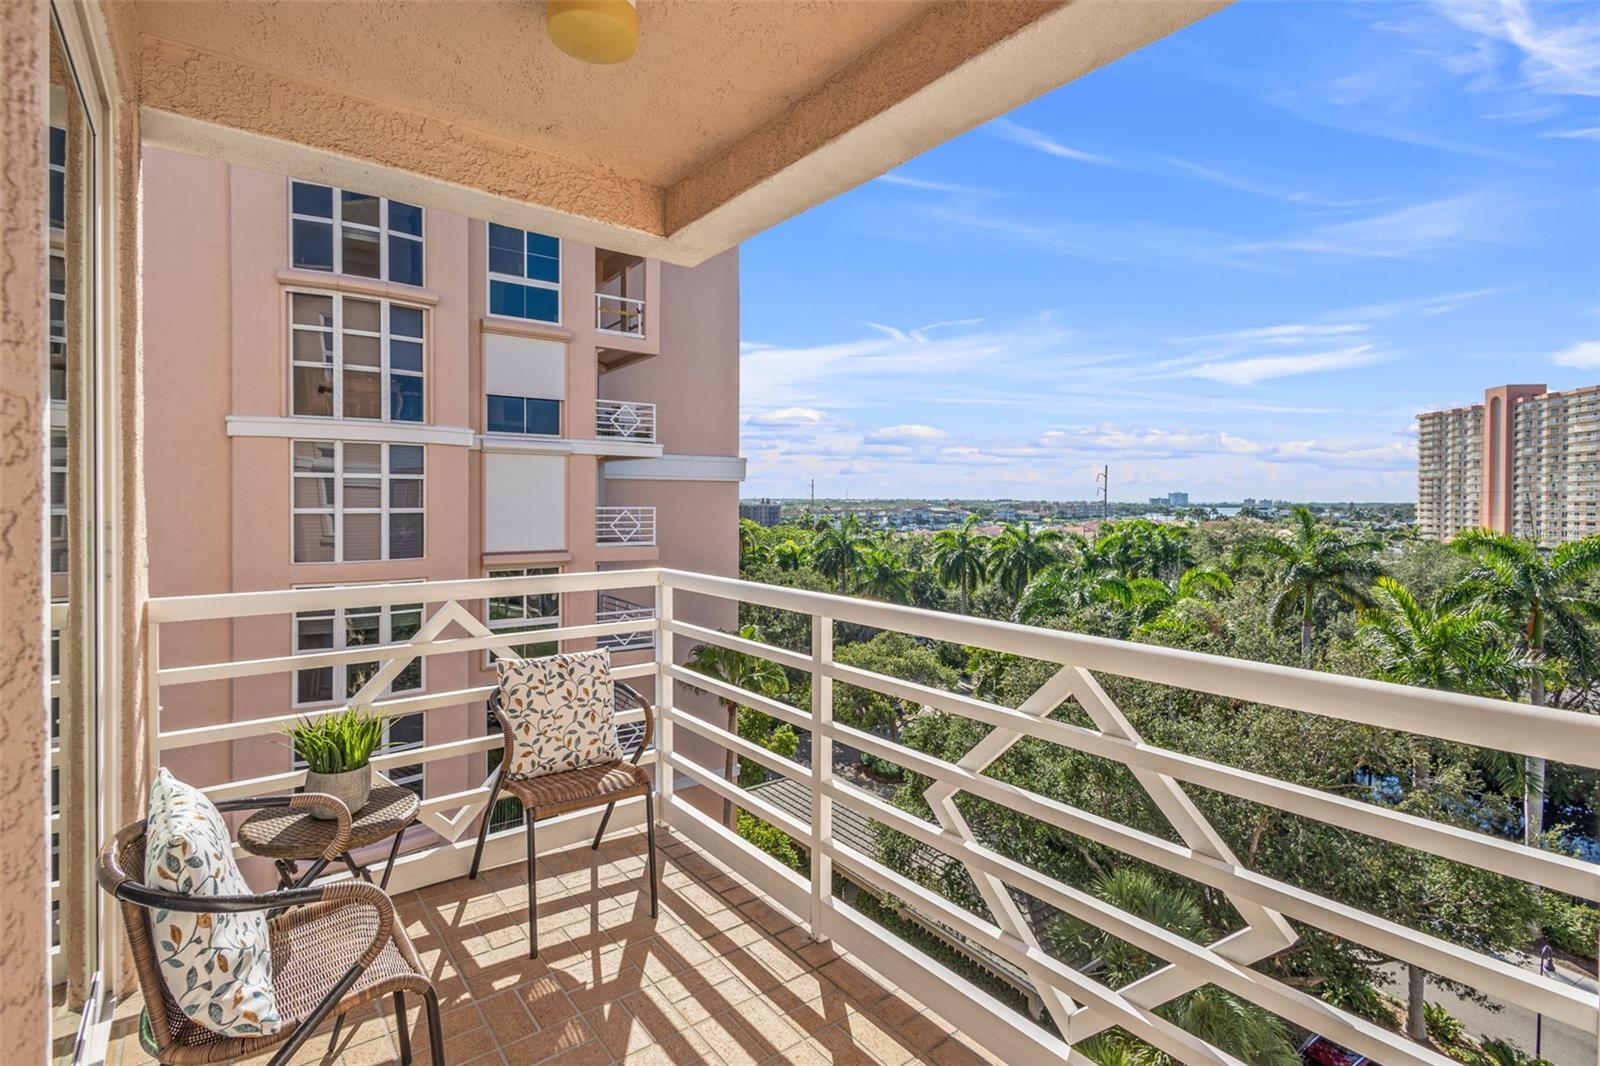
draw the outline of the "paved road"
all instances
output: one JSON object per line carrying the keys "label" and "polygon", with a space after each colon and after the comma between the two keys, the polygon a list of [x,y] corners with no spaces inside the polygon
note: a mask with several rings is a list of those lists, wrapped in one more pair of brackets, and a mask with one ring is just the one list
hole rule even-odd
{"label": "paved road", "polygon": [[[1464,1022],[1469,1033],[1507,1040],[1531,1054],[1534,1047],[1535,1018],[1533,1012],[1505,1003],[1499,1011],[1491,1011],[1430,982],[1426,995],[1427,1001],[1439,1003]],[[1558,1066],[1593,1066],[1597,1061],[1597,1041],[1595,1033],[1575,1028],[1546,1018],[1543,1025],[1542,1057]],[[1585,989],[1592,994],[1600,991],[1594,976],[1558,961],[1557,978]],[[1404,996],[1405,983],[1403,967],[1394,965],[1383,969],[1394,983],[1387,989],[1391,995]],[[1507,959],[1532,970],[1537,964],[1530,956]]]}

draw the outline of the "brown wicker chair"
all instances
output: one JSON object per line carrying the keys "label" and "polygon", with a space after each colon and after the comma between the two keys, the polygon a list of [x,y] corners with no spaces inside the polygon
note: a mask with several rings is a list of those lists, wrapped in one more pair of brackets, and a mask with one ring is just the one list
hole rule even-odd
{"label": "brown wicker chair", "polygon": [[[443,1041],[437,995],[395,914],[392,902],[380,888],[358,880],[239,896],[197,896],[176,894],[143,884],[146,824],[142,821],[122,829],[103,849],[98,864],[99,885],[118,900],[148,1016],[151,1050],[162,1063],[183,1066],[230,1062],[278,1047],[268,1066],[286,1063],[324,1021],[393,994],[402,1064],[411,1062],[410,1032],[405,1017],[405,992],[422,995],[428,1020],[432,1063],[444,1066]],[[152,908],[207,914],[268,910],[274,988],[283,1025],[278,1033],[259,1037],[227,1037],[190,1021],[176,1004],[158,970],[150,922]],[[278,806],[332,809],[340,823],[329,859],[346,848],[351,818],[345,806],[332,796],[308,793],[227,801],[216,804],[220,812]]]}
{"label": "brown wicker chair", "polygon": [[651,744],[654,730],[654,708],[632,687],[617,681],[614,686],[616,709],[642,709],[645,731],[629,761],[617,760],[529,779],[507,779],[505,771],[514,745],[511,723],[502,710],[498,690],[487,701],[504,731],[504,751],[482,819],[469,877],[477,878],[494,806],[502,788],[523,803],[526,832],[530,958],[538,958],[535,821],[539,819],[602,806],[606,807],[591,847],[597,850],[617,802],[639,796],[645,799],[651,917],[658,916],[657,866],[653,810],[653,784],[648,774],[637,765],[644,750]]}

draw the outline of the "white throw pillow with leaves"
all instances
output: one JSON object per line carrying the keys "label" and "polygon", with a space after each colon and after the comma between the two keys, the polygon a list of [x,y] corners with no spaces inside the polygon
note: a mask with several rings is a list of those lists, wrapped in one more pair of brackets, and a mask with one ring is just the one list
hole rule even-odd
{"label": "white throw pillow with leaves", "polygon": [[[195,913],[155,909],[150,914],[156,960],[162,976],[177,1005],[192,1022],[226,1036],[253,1037],[277,1032],[282,1027],[273,986],[269,931],[265,912]],[[145,884],[162,891],[200,897],[250,894],[251,890],[233,858],[230,834],[218,810],[202,792],[175,779],[166,769],[161,769],[151,789],[146,831]]]}
{"label": "white throw pillow with leaves", "polygon": [[531,778],[622,759],[615,723],[614,686],[607,649],[528,659],[497,659],[502,711],[510,723],[514,748],[508,754],[507,775],[512,778]]}

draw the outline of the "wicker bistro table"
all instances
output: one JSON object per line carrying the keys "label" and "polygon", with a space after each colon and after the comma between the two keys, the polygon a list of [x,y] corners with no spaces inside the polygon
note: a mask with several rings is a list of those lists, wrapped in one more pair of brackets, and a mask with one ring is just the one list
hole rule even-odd
{"label": "wicker bistro table", "polygon": [[[304,809],[276,807],[262,809],[245,820],[238,829],[238,843],[249,853],[274,860],[282,887],[305,887],[321,874],[329,861],[324,854],[335,839],[338,822],[314,818]],[[352,851],[394,838],[379,887],[386,888],[406,829],[416,822],[421,800],[410,789],[386,784],[372,788],[367,804],[352,814],[349,846],[339,857],[354,875],[371,882],[369,871],[354,861]],[[311,864],[302,876],[297,870],[300,860]]]}

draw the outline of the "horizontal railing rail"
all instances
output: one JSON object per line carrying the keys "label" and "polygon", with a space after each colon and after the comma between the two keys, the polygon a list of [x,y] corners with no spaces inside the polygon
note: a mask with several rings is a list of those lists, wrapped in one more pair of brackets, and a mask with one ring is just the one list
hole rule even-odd
{"label": "horizontal railing rail", "polygon": [[656,543],[656,508],[652,506],[604,506],[595,508],[596,538],[597,544],[609,546],[650,546]]}
{"label": "horizontal railing rail", "polygon": [[601,331],[639,337],[644,336],[645,300],[597,292],[595,296],[595,328]]}
{"label": "horizontal railing rail", "polygon": [[595,406],[596,433],[599,438],[633,441],[644,443],[654,443],[656,439],[657,407],[654,403],[605,399],[598,399]]}
{"label": "horizontal railing rail", "polygon": [[[445,685],[441,690],[387,695],[392,681],[413,662],[464,655],[468,679],[483,666],[482,651],[512,657],[523,643],[585,642],[654,631],[655,617],[602,620],[593,624],[492,630],[485,622],[488,599],[529,595],[593,593],[655,586],[655,570],[626,570],[600,573],[557,574],[157,598],[146,605],[151,628],[148,679],[154,722],[150,734],[150,756],[157,766],[197,749],[280,736],[288,725],[337,713],[347,705],[364,705],[391,717],[423,715],[424,743],[375,756],[370,765],[382,780],[394,769],[490,755],[503,747],[503,732],[489,728],[483,702],[494,690],[494,684]],[[163,636],[168,647],[183,651],[185,624],[284,617],[279,646],[289,647],[293,616],[298,613],[423,604],[423,623],[410,640],[321,651],[174,664],[162,660]],[[439,842],[410,857],[412,882],[442,879],[455,872],[449,849],[462,838],[489,799],[489,780],[472,787],[424,797],[419,817]],[[296,672],[359,664],[376,667],[349,698],[307,708],[293,708],[290,687]],[[163,703],[186,687],[221,682],[234,687],[231,707],[222,721],[170,727],[163,719]],[[282,770],[243,779],[212,782],[203,790],[215,800],[276,792],[301,786],[306,771],[291,768],[285,745]],[[258,695],[244,695],[237,682],[283,675],[282,697],[263,706]],[[619,680],[654,678],[657,667],[649,662],[613,668]],[[447,712],[458,711],[444,739],[436,739],[428,723]],[[620,712],[618,724],[642,720],[641,710]],[[648,766],[656,758],[653,750],[640,759]],[[461,736],[461,709],[470,735]]]}
{"label": "horizontal railing rail", "polygon": [[[293,710],[288,679],[298,670],[378,663],[352,698],[394,715],[425,714],[424,744],[375,758],[376,771],[489,757],[503,742],[480,716],[493,684],[475,682],[484,649],[507,656],[518,643],[606,643],[644,636],[654,647],[653,661],[614,667],[618,678],[654,678],[660,729],[644,763],[656,766],[661,819],[750,880],[819,939],[833,939],[872,966],[904,976],[903,986],[955,1025],[984,1032],[991,1051],[1010,1061],[1088,1061],[1070,1045],[1116,1025],[1188,1064],[1236,1061],[1173,1024],[1157,1008],[1202,985],[1214,985],[1385,1064],[1449,1062],[1437,1053],[1264,973],[1253,965],[1295,944],[1297,921],[1592,1033],[1600,1023],[1594,997],[1562,982],[1258,872],[1236,856],[1184,788],[1205,789],[1582,898],[1600,899],[1600,865],[1153,744],[1143,739],[1100,682],[1112,676],[1600,769],[1600,717],[673,570],[653,569],[166,598],[149,601],[152,756],[158,762],[207,745],[259,740],[304,717],[331,714],[335,707]],[[1006,856],[968,824],[954,800],[963,792],[1191,880],[1228,898],[1245,924],[1213,944],[1190,941]],[[282,647],[290,646],[287,617],[299,611],[424,603],[423,623],[411,640],[298,654],[247,653],[232,661],[163,662],[160,635],[188,623],[286,616]],[[1056,666],[1037,693],[1013,707],[836,662],[832,635],[839,622],[995,650]],[[985,773],[1012,744],[1026,737],[1125,765],[1177,834],[1158,836]],[[895,895],[903,906],[1026,977],[1057,1031],[1025,1018],[833,896],[834,866]],[[953,763],[833,720],[833,688],[841,683],[981,723],[990,731],[969,753]],[[1166,965],[1120,989],[1108,987],[1053,956],[1016,907],[1019,892],[1147,951]],[[975,914],[832,833],[836,809],[882,825],[965,867],[988,909]],[[486,783],[424,796],[421,819],[434,833],[408,856],[401,884],[418,885],[461,873],[468,834],[488,798]],[[682,661],[700,643],[753,655],[809,676],[811,702],[804,708],[689,669]],[[686,690],[765,713],[810,734],[809,762],[788,760],[696,713],[677,697]],[[809,649],[781,648],[719,630],[674,607],[755,604],[811,618]],[[931,780],[924,796],[934,820],[919,817],[833,773],[833,745],[842,743]],[[593,624],[495,631],[481,619],[488,598],[551,593],[596,595]],[[811,857],[803,876],[779,865],[679,794],[692,784],[793,836]],[[161,722],[161,695],[216,681],[234,685],[232,720],[167,726]],[[808,787],[811,810],[784,808],[724,777],[721,757],[720,750]],[[390,683],[412,662],[451,655],[473,663],[465,676],[440,670],[441,690],[390,694]],[[219,798],[297,787],[304,778],[285,769],[210,786]],[[285,674],[282,704],[255,705],[240,684]],[[434,734],[425,723],[464,706],[471,729]],[[1088,726],[1049,717],[1070,699],[1086,714]],[[513,861],[511,843],[499,836],[490,861]],[[653,608],[623,595],[644,588],[654,592]]]}
{"label": "horizontal railing rail", "polygon": [[[812,733],[812,765],[795,764],[664,703],[663,757],[675,771],[788,833],[811,854],[809,900],[801,898],[790,873],[707,818],[690,816],[680,796],[666,801],[666,818],[702,846],[728,857],[821,935],[904,973],[906,948],[863,923],[826,890],[834,865],[868,873],[923,919],[936,921],[1028,974],[1065,1041],[944,974],[926,1001],[938,1011],[969,1012],[975,995],[992,1022],[1008,1023],[1003,1041],[1013,1055],[1086,1061],[1068,1046],[1115,1024],[1184,1062],[1233,1062],[1153,1012],[1154,1008],[1204,984],[1213,984],[1383,1063],[1448,1063],[1444,1056],[1261,973],[1249,965],[1294,944],[1293,919],[1591,1032],[1600,1022],[1594,997],[1561,982],[1256,872],[1235,857],[1177,783],[1196,785],[1590,900],[1600,898],[1600,867],[1574,858],[1151,745],[1141,738],[1098,682],[1097,675],[1116,675],[1327,717],[1592,767],[1600,764],[1600,717],[1414,688],[679,571],[662,570],[659,603],[686,594],[795,612],[814,619],[811,653],[778,648],[676,619],[665,610],[656,654],[667,678],[732,703],[753,708]],[[1227,896],[1247,925],[1214,944],[1202,945],[1150,924],[1000,854],[974,834],[952,802],[963,791],[1198,882]],[[1014,708],[852,667],[832,660],[832,628],[838,621],[980,647],[1056,664],[1057,672],[1033,698]],[[983,773],[1015,741],[1027,736],[1127,765],[1177,831],[1182,843],[1154,836]],[[837,681],[993,726],[987,738],[956,764],[831,720],[831,689]],[[1013,888],[1143,948],[1168,965],[1120,990],[1108,989],[1051,956],[1015,909]],[[989,907],[982,918],[831,836],[836,803],[963,864]],[[814,705],[807,711],[678,666],[678,643],[717,645],[809,673]],[[812,817],[807,823],[675,753],[672,732],[680,729],[812,788]],[[925,797],[937,821],[919,819],[831,773],[831,745],[842,743],[933,780]],[[1067,699],[1076,699],[1095,725],[1088,728],[1044,717]]]}

